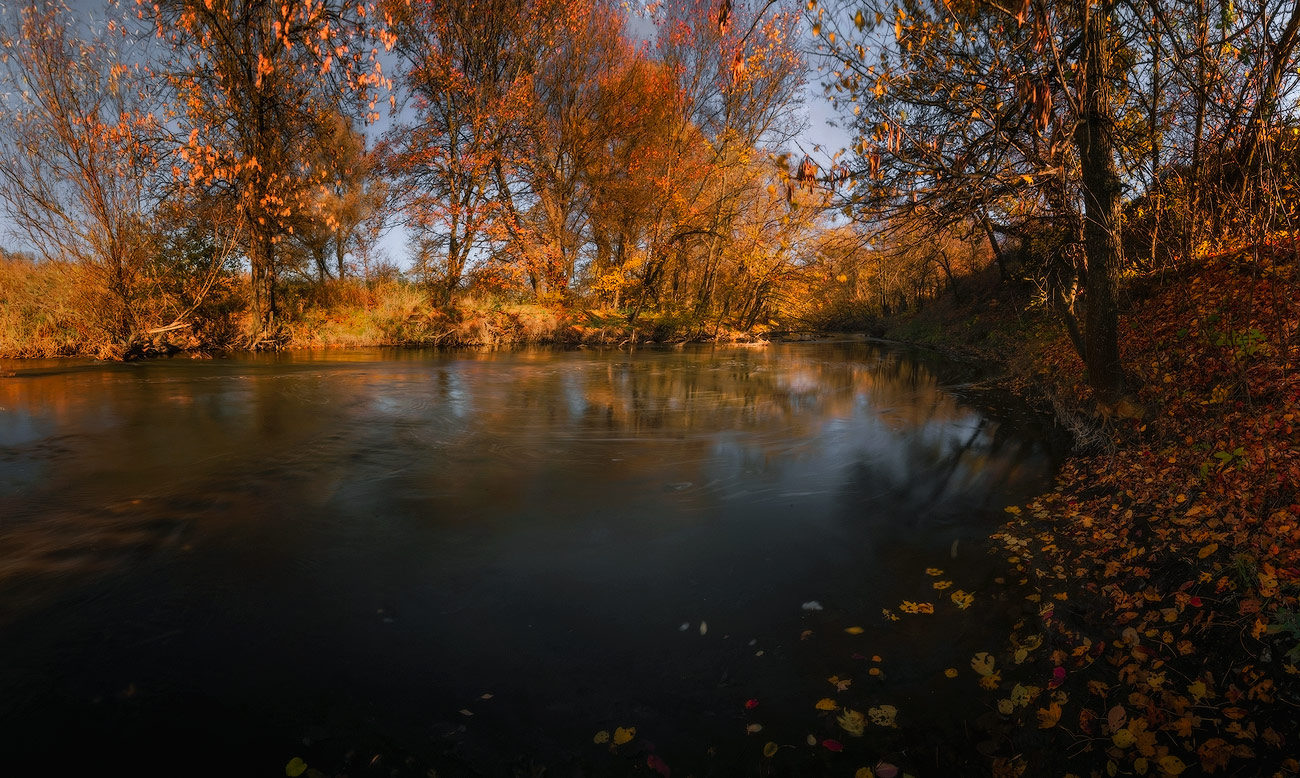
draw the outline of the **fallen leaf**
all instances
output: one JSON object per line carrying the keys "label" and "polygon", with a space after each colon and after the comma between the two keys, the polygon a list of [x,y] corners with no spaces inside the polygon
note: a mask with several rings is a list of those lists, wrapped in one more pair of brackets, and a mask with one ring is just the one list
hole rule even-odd
{"label": "fallen leaf", "polygon": [[763,752],[764,757],[771,758],[778,752],[779,748],[778,744],[774,742],[769,742],[764,745]]}
{"label": "fallen leaf", "polygon": [[671,774],[671,770],[667,764],[658,756],[654,754],[647,755],[647,766],[654,770],[666,778],[670,778]]}
{"label": "fallen leaf", "polygon": [[948,678],[956,678],[958,675],[958,671],[954,668],[949,668],[944,671],[944,675]]}
{"label": "fallen leaf", "polygon": [[1047,709],[1038,709],[1037,714],[1040,729],[1049,729],[1056,726],[1059,722],[1062,714],[1061,706],[1053,701]]}
{"label": "fallen leaf", "polygon": [[855,737],[859,737],[863,735],[866,725],[866,721],[864,717],[860,712],[849,709],[845,709],[843,715],[837,717],[837,721],[842,728],[851,735]]}
{"label": "fallen leaf", "polygon": [[844,629],[845,632],[851,635],[858,635],[863,634],[865,630],[858,626],[854,626]]}
{"label": "fallen leaf", "polygon": [[881,761],[875,767],[875,771],[877,778],[898,778],[899,770],[894,764]]}
{"label": "fallen leaf", "polygon": [[617,727],[613,735],[613,741],[614,745],[622,745],[631,741],[636,735],[636,727],[622,728],[624,727]]}
{"label": "fallen leaf", "polygon": [[1182,774],[1186,769],[1185,763],[1178,757],[1172,755],[1168,755],[1161,758],[1157,761],[1157,765],[1162,772],[1166,774],[1176,776]]}
{"label": "fallen leaf", "polygon": [[815,704],[816,709],[826,711],[834,711],[839,707],[835,700],[828,698],[823,698]]}
{"label": "fallen leaf", "polygon": [[843,745],[838,741],[832,739],[822,740],[822,746],[831,751],[835,752],[839,752],[843,751]]}
{"label": "fallen leaf", "polygon": [[896,727],[895,719],[898,712],[896,707],[889,705],[881,705],[881,706],[870,708],[868,714],[871,722],[879,726],[890,727]]}
{"label": "fallen leaf", "polygon": [[745,702],[744,706],[746,710],[751,710],[757,707],[759,703],[757,699],[750,699]]}
{"label": "fallen leaf", "polygon": [[708,629],[707,622],[701,621],[699,628],[699,633],[701,636],[706,635]]}
{"label": "fallen leaf", "polygon": [[927,568],[925,571],[927,575],[934,577],[942,576],[945,572],[941,569],[935,568]]}
{"label": "fallen leaf", "polygon": [[987,652],[979,652],[971,659],[971,665],[975,672],[982,676],[988,676],[993,673],[996,659]]}
{"label": "fallen leaf", "polygon": [[597,744],[603,744],[609,742],[610,738],[610,733],[606,730],[598,731],[593,738],[593,742]]}
{"label": "fallen leaf", "polygon": [[755,723],[751,723],[746,726],[746,733],[753,734],[762,731],[763,728],[761,724]]}
{"label": "fallen leaf", "polygon": [[285,765],[285,774],[291,778],[297,778],[303,774],[307,769],[307,765],[300,757],[294,757]]}

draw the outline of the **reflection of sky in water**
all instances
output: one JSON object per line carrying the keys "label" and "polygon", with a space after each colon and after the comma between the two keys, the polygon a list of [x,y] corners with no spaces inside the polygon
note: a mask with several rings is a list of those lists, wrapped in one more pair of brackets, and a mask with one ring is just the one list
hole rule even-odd
{"label": "reflection of sky in water", "polygon": [[[586,692],[585,707],[614,704],[610,695],[689,695],[671,682],[690,666],[715,675],[718,654],[681,653],[676,626],[703,617],[735,635],[798,635],[799,602],[897,604],[905,565],[982,530],[978,518],[1045,484],[1051,472],[1043,442],[1014,415],[984,413],[958,399],[925,364],[859,343],[638,352],[429,353],[393,351],[119,365],[15,363],[18,377],[0,381],[0,618],[26,619],[30,638],[0,649],[0,681],[33,663],[85,667],[90,688],[137,661],[130,651],[87,656],[90,636],[121,622],[168,651],[137,675],[221,699],[231,677],[247,679],[239,704],[274,712],[294,692],[262,697],[263,679],[306,675],[338,679],[344,699],[417,722],[430,713],[429,699],[468,687],[538,700]],[[394,642],[373,637],[375,612],[397,613]],[[63,598],[94,604],[70,610],[60,633],[46,615]],[[501,666],[545,666],[547,673],[503,680]],[[211,667],[215,680],[170,674],[180,667]],[[370,678],[356,668],[372,664],[409,683]],[[315,652],[279,640],[285,634],[311,636]],[[524,727],[566,718],[540,707]],[[157,637],[179,631],[194,639],[185,650]],[[307,677],[295,693],[311,695],[314,681]],[[665,699],[665,723],[681,700]],[[422,690],[418,702],[405,699],[413,683]]]}

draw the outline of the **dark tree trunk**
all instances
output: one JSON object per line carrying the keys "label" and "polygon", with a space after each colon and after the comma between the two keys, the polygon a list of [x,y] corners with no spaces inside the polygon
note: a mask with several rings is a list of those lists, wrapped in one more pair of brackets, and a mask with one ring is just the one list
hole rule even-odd
{"label": "dark tree trunk", "polygon": [[1111,405],[1125,394],[1125,379],[1118,348],[1118,309],[1119,275],[1123,255],[1120,231],[1121,215],[1121,184],[1114,158],[1115,126],[1110,97],[1110,77],[1114,59],[1107,38],[1107,11],[1103,8],[1089,9],[1085,6],[1084,53],[1085,89],[1082,98],[1082,114],[1075,130],[1075,141],[1080,154],[1082,185],[1085,203],[1084,242],[1087,260],[1085,358],[1089,383],[1101,402]]}

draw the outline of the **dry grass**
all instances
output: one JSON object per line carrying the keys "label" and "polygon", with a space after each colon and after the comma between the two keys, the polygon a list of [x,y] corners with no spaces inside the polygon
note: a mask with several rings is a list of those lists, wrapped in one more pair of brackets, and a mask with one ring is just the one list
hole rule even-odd
{"label": "dry grass", "polygon": [[84,324],[83,301],[77,291],[73,268],[46,263],[39,264],[13,257],[0,257],[0,358],[23,358],[93,354],[98,347],[96,334]]}

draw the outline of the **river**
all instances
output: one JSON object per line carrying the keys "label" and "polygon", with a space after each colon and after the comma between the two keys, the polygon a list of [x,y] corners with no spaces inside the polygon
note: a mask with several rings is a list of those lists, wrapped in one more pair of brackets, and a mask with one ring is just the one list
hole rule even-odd
{"label": "river", "polygon": [[[782,775],[846,775],[882,756],[941,766],[963,719],[978,712],[969,651],[991,650],[1006,619],[989,593],[996,570],[981,545],[1007,505],[1050,487],[1056,449],[1043,418],[970,386],[970,370],[864,340],[745,348],[686,347],[672,350],[469,352],[362,350],[113,364],[70,361],[0,363],[0,436],[0,772],[35,761],[54,773],[92,774],[116,764],[143,774],[281,775],[294,756],[328,774],[423,775],[611,775],[669,769],[677,775],[751,775],[772,767],[761,752],[766,741],[781,743]],[[894,704],[900,729],[855,740],[813,706],[823,696],[860,706]],[[974,608],[957,611],[924,571],[932,567],[977,597]],[[881,610],[925,597],[939,612],[887,620]],[[631,742],[611,747],[592,738],[635,726]],[[807,736],[844,741],[843,753],[806,743]],[[826,681],[831,675],[854,680],[844,692]]]}

